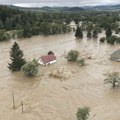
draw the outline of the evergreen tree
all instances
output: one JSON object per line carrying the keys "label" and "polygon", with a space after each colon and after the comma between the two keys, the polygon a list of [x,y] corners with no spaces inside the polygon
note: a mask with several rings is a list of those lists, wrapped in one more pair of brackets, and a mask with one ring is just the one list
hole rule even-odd
{"label": "evergreen tree", "polygon": [[23,32],[23,36],[26,37],[31,37],[32,35],[32,31],[30,23],[26,23],[28,24],[24,27]]}
{"label": "evergreen tree", "polygon": [[77,27],[75,35],[76,38],[83,38],[83,34],[81,28],[79,27]]}
{"label": "evergreen tree", "polygon": [[18,44],[15,42],[12,47],[10,51],[10,58],[12,62],[7,64],[10,65],[8,67],[10,70],[15,71],[19,71],[21,68],[26,62],[24,58],[23,57],[23,52],[20,48]]}
{"label": "evergreen tree", "polygon": [[105,32],[106,36],[106,38],[108,38],[112,36],[112,31],[110,27],[109,26],[106,30],[106,34]]}
{"label": "evergreen tree", "polygon": [[96,29],[93,31],[93,38],[97,38],[98,37],[98,33]]}
{"label": "evergreen tree", "polygon": [[88,31],[87,33],[87,37],[90,38],[92,37],[92,35],[91,31]]}

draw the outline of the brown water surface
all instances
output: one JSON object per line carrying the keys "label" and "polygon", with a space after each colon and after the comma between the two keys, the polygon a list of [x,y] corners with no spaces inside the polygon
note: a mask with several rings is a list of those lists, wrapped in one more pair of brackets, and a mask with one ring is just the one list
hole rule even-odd
{"label": "brown water surface", "polygon": [[[90,116],[90,120],[120,120],[120,90],[118,89],[113,90],[110,85],[104,85],[105,74],[111,71],[120,71],[120,63],[111,61],[110,62],[109,57],[110,53],[119,48],[119,45],[108,45],[105,43],[99,43],[97,38],[97,40],[90,39],[92,40],[86,38],[86,32],[84,32],[84,39],[75,39],[74,33],[70,33],[66,34],[49,36],[43,37],[45,36],[36,36],[31,38],[20,40],[12,40],[8,42],[1,42],[0,45],[0,106],[0,120],[76,120],[76,112],[78,107],[89,106],[91,109]],[[24,76],[21,72],[17,72],[13,73],[9,71],[7,67],[9,61],[9,52],[10,48],[15,41],[17,41],[22,49],[27,60],[30,60],[34,58],[38,59],[42,55],[46,54],[50,50],[54,51],[57,57],[57,63],[46,67],[40,67],[40,74],[35,78],[28,78]],[[77,65],[72,63],[68,63],[64,57],[64,53],[71,49],[76,49],[80,51],[81,55],[85,57],[85,56],[90,55],[93,59],[89,60],[88,58],[86,61],[86,66],[81,67]],[[58,79],[49,78],[48,74],[51,70],[62,67],[63,67],[72,73],[72,76],[68,80],[62,81]],[[16,105],[16,110],[12,109],[12,99],[11,95],[12,91],[14,92]],[[21,99],[24,104],[24,112],[22,115],[20,105]],[[99,35],[99,37],[104,36],[104,32]]]}

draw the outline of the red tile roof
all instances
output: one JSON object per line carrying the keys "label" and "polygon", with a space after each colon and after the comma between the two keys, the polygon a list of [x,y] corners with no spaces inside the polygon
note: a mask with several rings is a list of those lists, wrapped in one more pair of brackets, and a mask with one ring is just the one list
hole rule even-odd
{"label": "red tile roof", "polygon": [[56,56],[52,54],[49,55],[43,56],[40,57],[40,58],[44,64],[48,63],[52,61],[56,60]]}

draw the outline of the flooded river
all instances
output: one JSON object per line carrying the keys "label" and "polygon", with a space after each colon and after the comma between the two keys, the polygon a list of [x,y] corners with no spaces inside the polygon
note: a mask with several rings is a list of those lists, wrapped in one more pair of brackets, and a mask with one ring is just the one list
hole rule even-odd
{"label": "flooded river", "polygon": [[[13,40],[5,42],[0,42],[0,104],[0,120],[76,120],[76,116],[77,108],[80,107],[87,106],[91,108],[90,116],[90,120],[120,120],[120,90],[112,89],[110,85],[104,85],[105,74],[112,71],[116,71],[120,72],[120,63],[111,61],[109,59],[109,55],[115,50],[119,48],[119,45],[108,45],[105,43],[99,43],[98,39],[96,40],[91,40],[86,38],[86,32],[83,39],[77,39],[74,37],[74,33],[69,33],[67,34],[46,36],[36,36],[31,38],[20,40]],[[17,41],[24,52],[24,55],[27,60],[30,60],[34,58],[37,59],[42,55],[47,54],[48,51],[51,50],[54,52],[57,57],[57,63],[46,67],[40,67],[39,71],[40,71],[38,76],[34,78],[28,78],[24,76],[21,72],[13,72],[15,73],[10,72],[8,68],[7,68],[9,60],[9,55],[10,47],[13,45],[14,41]],[[81,67],[73,63],[68,63],[64,57],[64,53],[71,49],[75,49],[79,50],[82,56],[91,55],[93,59],[86,59],[86,66]],[[48,74],[51,70],[62,67],[63,67],[72,73],[71,77],[67,80],[62,81],[58,79],[48,77]],[[12,103],[12,90],[14,93],[15,99],[16,109],[12,109],[13,104]],[[21,113],[21,100],[23,101],[24,107],[24,113]],[[99,37],[104,36],[104,32],[99,35]]]}

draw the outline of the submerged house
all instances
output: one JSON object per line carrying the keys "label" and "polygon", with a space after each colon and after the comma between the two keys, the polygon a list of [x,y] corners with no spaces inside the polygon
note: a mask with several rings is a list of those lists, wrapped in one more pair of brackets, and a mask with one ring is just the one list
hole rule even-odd
{"label": "submerged house", "polygon": [[42,65],[47,65],[52,64],[56,62],[56,56],[53,54],[49,54],[51,55],[42,56],[39,58],[38,63]]}
{"label": "submerged house", "polygon": [[116,61],[120,62],[120,49],[119,49],[115,51],[110,55],[110,57],[111,59]]}

